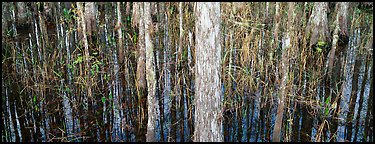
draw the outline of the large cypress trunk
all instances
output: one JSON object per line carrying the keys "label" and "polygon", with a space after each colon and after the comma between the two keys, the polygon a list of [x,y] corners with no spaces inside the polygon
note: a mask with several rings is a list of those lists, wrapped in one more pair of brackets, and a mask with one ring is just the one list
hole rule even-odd
{"label": "large cypress trunk", "polygon": [[221,63],[221,48],[220,43],[221,39],[220,28],[220,24],[221,20],[220,15],[220,3],[197,3],[196,15],[197,19],[196,24],[196,66],[195,71],[196,77],[195,114],[195,124],[194,141],[223,141],[222,128],[221,93],[220,69]]}

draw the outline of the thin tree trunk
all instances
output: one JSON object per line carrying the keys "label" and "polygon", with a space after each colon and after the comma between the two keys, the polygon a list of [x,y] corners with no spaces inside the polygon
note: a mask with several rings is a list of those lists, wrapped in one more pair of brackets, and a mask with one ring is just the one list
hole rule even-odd
{"label": "thin tree trunk", "polygon": [[[179,88],[178,83],[178,73],[177,69],[178,63],[178,46],[177,42],[178,38],[174,39],[175,34],[173,34],[174,30],[173,32],[174,25],[178,24],[174,22],[174,15],[172,15],[176,12],[173,12],[175,7],[174,3],[170,3],[169,2],[168,7],[169,8],[167,13],[170,17],[169,16],[170,20],[169,26],[171,34],[168,35],[170,39],[170,55],[171,59],[170,61],[172,64],[170,68],[171,74],[171,102],[171,107],[170,111],[171,115],[171,128],[169,132],[169,139],[168,141],[172,142],[176,142],[177,138],[177,129],[178,121],[177,123],[178,117],[178,107],[177,100],[179,95],[178,88]],[[173,7],[172,9],[171,11],[171,7]]]}
{"label": "thin tree trunk", "polygon": [[179,36],[178,61],[176,66],[178,82],[179,92],[178,96],[180,97],[179,105],[180,113],[180,142],[184,142],[184,94],[182,93],[183,85],[182,87],[181,77],[183,77],[181,73],[182,66],[181,62],[183,57],[182,56],[183,47],[182,44],[183,38],[182,38],[184,34],[183,31],[183,14],[182,7],[183,2],[179,2]]}
{"label": "thin tree trunk", "polygon": [[[70,141],[72,140],[71,135],[73,135],[73,123],[72,110],[71,105],[69,100],[69,96],[68,92],[70,92],[70,88],[64,89],[64,79],[62,79],[61,81],[60,79],[61,92],[63,96],[62,102],[63,106],[64,115],[65,119],[66,131],[67,140]],[[68,41],[68,34],[65,34],[65,42],[63,36],[64,36],[64,32],[63,25],[59,23],[58,27],[60,30],[56,32],[61,32],[61,38],[64,45],[65,43],[65,47],[67,51],[67,56],[65,66],[66,66],[67,74],[68,79],[67,80],[68,88],[70,85],[71,75],[70,71],[70,67],[67,66],[70,65],[69,59],[70,61],[70,53]],[[63,49],[62,45],[59,49]],[[58,8],[60,5],[60,3],[58,3]],[[62,55],[60,55],[61,57],[62,60]]]}
{"label": "thin tree trunk", "polygon": [[284,102],[286,94],[286,86],[287,82],[286,81],[288,76],[288,72],[289,62],[288,63],[289,56],[288,52],[291,47],[291,34],[292,36],[291,29],[292,19],[291,15],[293,15],[294,9],[294,3],[289,3],[288,22],[287,27],[288,25],[288,28],[284,39],[283,40],[282,52],[281,75],[282,80],[281,82],[280,89],[280,93],[278,101],[278,105],[276,119],[272,141],[276,142],[280,142],[281,140],[281,136],[280,138],[282,124],[283,118],[284,106]]}
{"label": "thin tree trunk", "polygon": [[[369,142],[373,141],[373,76],[372,78],[374,70],[373,64],[371,65],[370,86],[370,90],[368,98],[367,108],[367,112],[364,124],[364,130],[363,141],[365,142]],[[367,45],[367,48],[373,47],[373,39],[372,36]],[[370,56],[369,56],[371,60],[374,57]]]}
{"label": "thin tree trunk", "polygon": [[9,99],[8,90],[9,89],[5,88],[6,103],[7,113],[9,115],[7,115],[9,119],[8,123],[9,127],[10,142],[16,142],[16,136],[15,132],[14,125],[12,118],[11,110],[10,107],[11,107],[9,103]]}
{"label": "thin tree trunk", "polygon": [[[311,87],[311,82],[310,84],[309,79],[307,76],[307,70],[309,70],[310,66],[306,64],[308,64],[308,59],[312,59],[310,58],[312,57],[309,52],[308,43],[307,33],[305,30],[305,32],[302,39],[302,43],[303,49],[305,53],[303,53],[303,58],[304,60],[303,65],[304,75],[303,92],[302,92],[304,96],[302,98],[303,102],[308,100],[312,98],[311,97],[309,93],[309,92],[314,90]],[[309,113],[310,107],[307,103],[302,103],[301,106],[302,121],[301,124],[300,141],[303,142],[307,142],[311,141],[312,133],[312,127],[313,121],[312,117]],[[308,9],[308,5],[306,1],[305,4],[305,9],[303,10],[307,11]],[[309,24],[305,22],[304,22],[302,28],[307,25]],[[306,17],[304,17],[305,20],[309,19]]]}
{"label": "thin tree trunk", "polygon": [[63,95],[63,103],[62,101],[63,105],[64,115],[65,119],[66,131],[67,140],[70,141],[71,141],[71,136],[73,133],[73,125],[72,110],[70,104],[70,102],[67,94],[65,93],[67,93],[63,88],[64,80],[61,80],[61,87],[63,91],[62,93]]}
{"label": "thin tree trunk", "polygon": [[366,119],[365,117],[365,122],[364,139],[363,137],[364,142],[369,142],[373,141],[373,108],[373,75],[374,70],[373,64],[371,68],[371,73],[370,82],[371,80],[369,96],[367,106],[368,106],[367,110]]}
{"label": "thin tree trunk", "polygon": [[[352,83],[352,88],[350,96],[349,111],[347,115],[346,121],[347,123],[347,135],[346,140],[351,141],[352,141],[352,133],[354,113],[356,103],[358,88],[358,82],[359,72],[362,61],[362,60],[359,56],[356,56],[354,67]],[[359,44],[360,35],[359,37],[358,35],[358,39],[356,44]],[[356,53],[355,51],[354,53]]]}
{"label": "thin tree trunk", "polygon": [[189,135],[189,141],[193,141],[192,135],[193,136],[194,134],[194,126],[193,119],[194,121],[193,114],[194,108],[192,103],[193,103],[194,99],[193,101],[194,89],[193,82],[192,78],[194,74],[194,70],[192,70],[192,57],[191,50],[193,46],[194,45],[192,41],[193,39],[192,33],[193,32],[189,31],[189,36],[188,53],[188,66],[189,68],[187,81],[189,88],[188,86],[189,91],[187,92],[188,96],[187,94],[188,101],[187,99],[188,105],[187,103],[188,109],[188,115],[189,119],[188,119]]}
{"label": "thin tree trunk", "polygon": [[[164,86],[163,95],[164,99],[163,106],[164,111],[163,122],[164,120],[163,131],[164,129],[163,137],[164,141],[169,141],[169,138],[166,137],[169,136],[170,132],[171,122],[171,115],[170,111],[171,103],[170,97],[171,91],[171,74],[170,70],[171,68],[170,64],[171,60],[170,56],[171,54],[170,49],[169,30],[168,22],[169,23],[167,11],[168,11],[166,4],[167,3],[163,3],[163,5],[161,8],[165,16],[164,24],[164,37],[163,41],[164,45],[164,60],[163,58],[164,64]],[[165,132],[166,134],[165,136],[164,134]]]}
{"label": "thin tree trunk", "polygon": [[88,111],[88,97],[91,101],[92,97],[91,82],[91,69],[89,49],[89,45],[86,33],[86,24],[84,15],[83,10],[84,9],[81,2],[77,2],[77,7],[79,15],[78,25],[82,30],[84,51],[85,55],[85,71],[84,71],[86,78],[86,85],[87,91],[86,95],[83,96],[83,113],[85,113],[83,119],[84,129],[87,129],[88,127],[87,123],[88,124],[89,123],[87,115],[86,115]]}
{"label": "thin tree trunk", "polygon": [[138,24],[139,31],[138,40],[138,54],[137,71],[137,75],[136,73],[137,79],[137,90],[138,94],[139,116],[138,127],[138,135],[137,133],[139,139],[136,141],[145,141],[146,139],[145,134],[146,136],[146,125],[147,119],[145,110],[146,104],[143,100],[146,96],[146,89],[145,68],[145,59],[146,53],[145,55],[144,32],[144,25],[143,18],[139,17],[143,15],[143,3],[135,3],[136,7],[138,7],[133,10],[137,11]]}
{"label": "thin tree trunk", "polygon": [[[119,70],[117,74],[118,74],[119,79],[118,84],[119,98],[118,98],[120,102],[118,103],[118,107],[120,111],[121,115],[117,120],[121,128],[119,131],[120,132],[120,136],[124,135],[123,127],[122,127],[124,124],[122,120],[125,117],[123,113],[125,108],[121,105],[123,104],[122,101],[124,93],[123,88],[125,85],[125,80],[126,82],[125,76],[127,73],[127,67],[125,67],[124,60],[125,56],[124,55],[125,47],[124,49],[123,36],[123,32],[122,28],[125,26],[122,23],[122,17],[124,16],[121,10],[121,3],[119,2],[118,1],[116,6],[117,14],[117,22],[115,27],[115,31],[117,27],[118,43],[117,42],[118,53],[118,58]],[[124,137],[120,138],[122,139],[122,140],[126,138]]]}
{"label": "thin tree trunk", "polygon": [[354,134],[354,138],[353,142],[357,142],[357,136],[360,125],[359,126],[361,116],[363,101],[364,97],[364,93],[365,87],[367,83],[368,69],[369,68],[368,64],[369,60],[368,60],[365,55],[364,57],[365,63],[364,65],[365,69],[363,79],[362,77],[362,82],[360,92],[359,102],[358,105],[359,103],[358,109],[358,113],[356,117],[356,122],[354,126],[355,126]]}
{"label": "thin tree trunk", "polygon": [[[41,95],[43,96],[43,93],[42,86],[44,86],[44,80],[45,74],[42,67],[45,65],[44,56],[45,51],[44,50],[45,44],[45,40],[43,40],[45,34],[44,34],[46,27],[45,29],[45,24],[43,19],[40,13],[37,13],[38,17],[39,23],[36,23],[36,35],[38,52],[39,62],[38,64],[43,66],[39,66],[40,73],[42,78],[40,79],[38,79],[38,81],[41,86],[38,86],[38,89]],[[41,108],[39,107],[41,106],[35,103],[35,110],[34,114],[35,114],[36,131],[35,140],[38,141],[42,141],[42,136],[43,136],[41,127],[43,127],[40,125],[41,119],[41,114],[38,112],[41,110],[37,110],[37,107]],[[38,31],[38,27],[39,25],[39,29]],[[36,92],[37,94],[38,92],[38,91]],[[38,34],[39,31],[39,36]]]}
{"label": "thin tree trunk", "polygon": [[156,43],[155,48],[157,52],[156,53],[156,74],[157,80],[156,78],[157,84],[157,88],[156,86],[157,92],[156,96],[157,95],[159,107],[159,127],[157,128],[160,128],[158,140],[162,142],[165,141],[164,138],[164,102],[164,88],[165,90],[164,83],[164,75],[165,77],[164,71],[165,67],[164,66],[165,62],[163,60],[164,52],[163,41],[164,43],[163,37],[164,31],[163,26],[164,28],[164,18],[163,20],[164,4],[154,4],[157,5],[157,9],[158,13],[160,13],[157,17],[157,22],[158,22],[156,27],[160,27],[158,31],[156,33],[155,39]]}
{"label": "thin tree trunk", "polygon": [[[338,52],[338,54],[336,60],[333,55],[333,54],[330,55],[334,58],[330,58],[328,69],[329,81],[329,87],[332,89],[327,93],[331,93],[332,97],[333,100],[334,98],[334,103],[336,102],[337,106],[335,110],[333,112],[333,121],[331,126],[330,127],[330,131],[331,135],[330,136],[331,142],[336,140],[335,139],[336,135],[337,137],[337,130],[339,122],[338,118],[339,114],[338,111],[340,108],[340,104],[341,98],[339,94],[333,93],[331,91],[337,91],[341,89],[341,87],[343,87],[342,83],[337,84],[340,81],[341,77],[340,75],[333,75],[331,74],[337,73],[341,73],[341,64],[339,63],[342,58],[345,54],[345,49],[347,45],[347,43],[342,44],[337,40],[340,39],[346,39],[342,37],[348,37],[347,30],[347,24],[346,19],[347,15],[348,3],[337,3],[336,6],[337,15],[336,18],[336,27],[334,31],[333,38],[331,53],[333,52],[333,49]],[[335,72],[332,72],[332,65],[335,69],[336,68]],[[333,62],[334,60],[336,64],[334,67]]]}

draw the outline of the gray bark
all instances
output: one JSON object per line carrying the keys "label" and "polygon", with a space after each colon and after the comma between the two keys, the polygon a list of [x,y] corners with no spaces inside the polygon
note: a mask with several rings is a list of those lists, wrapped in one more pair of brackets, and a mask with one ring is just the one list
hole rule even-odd
{"label": "gray bark", "polygon": [[93,31],[96,31],[96,19],[95,15],[97,12],[96,8],[94,4],[94,2],[86,2],[85,5],[85,9],[84,13],[85,21],[87,32],[88,35],[91,36]]}
{"label": "gray bark", "polygon": [[195,123],[194,141],[223,141],[222,117],[221,104],[221,83],[220,79],[221,65],[221,47],[220,42],[221,40],[220,27],[221,20],[220,15],[220,3],[197,3],[197,8],[195,12],[197,18],[196,25],[196,66],[195,71],[196,75],[195,80],[196,85],[195,106]]}
{"label": "gray bark", "polygon": [[155,65],[154,58],[153,45],[152,40],[150,34],[152,28],[151,13],[150,3],[144,3],[144,10],[143,14],[145,31],[145,36],[146,58],[146,77],[148,92],[147,100],[148,106],[148,120],[147,129],[146,140],[147,142],[151,142],[156,141],[156,124],[158,115],[156,110],[157,110],[159,106],[155,96],[156,88]]}
{"label": "gray bark", "polygon": [[314,45],[315,44],[320,41],[324,42],[328,42],[331,41],[328,25],[327,10],[328,12],[328,3],[326,2],[316,2],[315,1],[314,6],[311,16],[310,16],[308,24],[306,28],[307,31],[307,35],[310,36],[310,46]]}
{"label": "gray bark", "polygon": [[70,141],[71,141],[71,137],[70,137],[73,133],[73,124],[72,109],[71,107],[69,98],[67,96],[66,91],[63,86],[64,80],[65,79],[61,80],[61,89],[63,92],[63,103],[62,101],[63,105],[64,115],[65,119],[66,131],[67,140]]}
{"label": "gray bark", "polygon": [[8,126],[9,124],[10,134],[9,132],[10,136],[10,142],[15,142],[16,140],[16,138],[14,126],[12,119],[12,115],[11,113],[9,101],[8,90],[9,89],[5,88],[6,103],[6,107],[8,112],[9,123]]}
{"label": "gray bark", "polygon": [[292,18],[294,10],[294,3],[289,3],[288,20],[287,26],[287,30],[284,38],[283,39],[282,52],[281,73],[281,78],[280,93],[278,102],[278,106],[274,131],[272,141],[276,142],[280,142],[281,140],[281,128],[283,123],[284,107],[284,102],[286,95],[287,78],[288,76],[289,59],[288,52],[291,46],[292,25],[293,20]]}
{"label": "gray bark", "polygon": [[[169,40],[168,29],[168,25],[169,21],[168,20],[168,16],[166,12],[164,11],[167,11],[165,4],[160,8],[164,9],[165,10],[161,10],[165,12],[164,29],[165,30],[164,35],[163,44],[164,42],[164,47],[165,47],[163,51],[164,56],[163,60],[164,64],[164,82],[163,97],[164,117],[163,115],[164,123],[164,129],[162,129],[166,132],[170,132],[170,112],[171,102],[170,98],[171,88],[171,76],[170,67],[171,69],[170,63],[171,59],[170,55],[170,49],[169,45],[170,41]],[[163,138],[166,139],[166,138],[167,137]]]}

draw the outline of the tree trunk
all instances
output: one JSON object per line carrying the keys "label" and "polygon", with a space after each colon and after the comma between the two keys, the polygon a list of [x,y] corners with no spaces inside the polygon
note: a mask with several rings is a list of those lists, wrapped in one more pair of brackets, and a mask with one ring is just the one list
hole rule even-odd
{"label": "tree trunk", "polygon": [[288,28],[285,36],[283,40],[282,52],[281,75],[282,80],[281,82],[280,89],[280,93],[278,101],[278,105],[276,119],[273,136],[272,139],[273,142],[279,142],[281,141],[281,137],[280,137],[283,118],[284,108],[284,102],[286,94],[286,87],[288,74],[289,60],[288,52],[291,46],[291,45],[292,25],[293,20],[292,17],[294,10],[294,3],[289,3],[288,22],[287,27],[288,25]]}
{"label": "tree trunk", "polygon": [[95,5],[95,3],[93,2],[86,2],[85,5],[84,12],[85,22],[86,26],[87,34],[88,35],[90,40],[91,40],[91,36],[95,33],[96,33],[97,29],[96,28],[96,19],[95,15],[97,12]]}
{"label": "tree trunk", "polygon": [[358,83],[359,72],[362,61],[361,58],[360,59],[357,55],[355,62],[353,74],[352,87],[351,93],[349,106],[349,110],[346,121],[347,123],[347,135],[346,140],[351,141],[352,141],[352,133],[354,113],[356,102],[357,97]]}
{"label": "tree trunk", "polygon": [[133,9],[136,11],[138,20],[139,20],[138,25],[139,30],[138,41],[137,40],[138,46],[138,52],[137,73],[136,75],[137,79],[137,89],[138,95],[139,115],[138,127],[138,132],[139,140],[137,141],[145,141],[146,139],[146,135],[145,137],[146,131],[146,127],[145,129],[146,123],[146,116],[145,109],[146,105],[145,101],[142,100],[147,97],[146,96],[146,89],[145,68],[145,55],[146,57],[145,50],[144,35],[145,31],[144,26],[144,19],[139,16],[143,16],[143,3],[135,3],[135,4],[137,8]]}
{"label": "tree trunk", "polygon": [[145,32],[146,60],[146,75],[148,94],[147,98],[148,110],[148,120],[147,129],[146,140],[147,142],[151,142],[156,141],[156,124],[158,115],[156,110],[157,110],[159,106],[155,96],[156,89],[155,66],[154,58],[154,54],[153,49],[154,51],[152,40],[150,34],[151,36],[151,31],[153,31],[153,27],[151,19],[151,14],[150,3],[144,3],[143,14]]}
{"label": "tree trunk", "polygon": [[[86,96],[83,97],[83,110],[85,114],[87,114],[88,108],[88,97],[91,101],[92,97],[91,82],[91,73],[90,69],[91,69],[89,49],[89,44],[87,39],[86,30],[85,17],[83,14],[83,8],[82,3],[78,2],[77,3],[77,8],[79,12],[80,16],[79,14],[78,26],[82,28],[83,42],[85,57],[85,67],[86,85],[87,91]],[[88,123],[87,115],[85,115],[83,119],[84,123],[84,129],[88,128],[87,122]]]}
{"label": "tree trunk", "polygon": [[328,3],[326,2],[314,2],[314,7],[312,13],[310,17],[306,28],[307,36],[310,37],[310,41],[309,46],[310,47],[318,43],[318,42],[322,42],[326,43],[331,41],[328,25],[327,10],[328,12]]}
{"label": "tree trunk", "polygon": [[10,110],[11,105],[9,103],[9,99],[8,90],[9,89],[5,88],[6,105],[5,107],[7,108],[7,116],[9,119],[8,124],[7,122],[9,129],[5,130],[8,132],[10,140],[8,141],[12,142],[15,142],[16,140],[16,136],[14,126],[14,122],[13,124],[11,109]]}
{"label": "tree trunk", "polygon": [[[163,132],[163,138],[161,138],[165,141],[168,141],[169,139],[167,136],[169,135],[171,127],[171,112],[170,114],[171,104],[170,96],[171,92],[171,71],[170,73],[171,66],[171,62],[170,64],[171,59],[170,55],[171,55],[170,49],[169,30],[169,20],[167,12],[168,11],[167,4],[163,3],[161,7],[161,11],[164,13],[163,24],[162,24],[164,29],[163,44],[164,44],[163,55],[164,55],[163,59],[164,65],[163,63],[164,70],[163,75],[164,73],[164,79],[163,100],[163,124],[164,122],[163,128],[164,134]],[[164,133],[165,133],[167,134],[165,136]]]}
{"label": "tree trunk", "polygon": [[221,48],[220,43],[221,39],[220,28],[220,24],[221,20],[220,15],[220,3],[197,3],[197,8],[195,12],[197,18],[196,25],[196,66],[195,70],[196,76],[195,115],[195,124],[194,141],[223,141],[222,128],[221,95],[220,67],[221,65]]}
{"label": "tree trunk", "polygon": [[365,87],[367,83],[368,69],[369,68],[368,63],[370,60],[366,58],[366,54],[362,54],[359,56],[363,56],[365,61],[364,67],[365,67],[364,75],[362,79],[361,89],[360,92],[358,111],[357,111],[358,113],[356,117],[356,122],[354,126],[355,126],[354,134],[354,138],[353,142],[357,142],[357,136],[359,128],[360,127],[362,127],[359,125],[361,118],[360,120],[361,116],[362,108],[364,96]]}
{"label": "tree trunk", "polygon": [[[372,64],[370,76],[370,90],[368,98],[367,108],[367,112],[364,124],[365,127],[364,132],[364,136],[363,141],[365,142],[369,142],[373,141],[373,87],[373,74],[374,70],[373,64]],[[373,40],[371,36],[371,40],[369,40],[367,48],[373,47]],[[374,58],[371,55],[370,59]]]}
{"label": "tree trunk", "polygon": [[372,65],[371,70],[371,77],[370,82],[371,80],[370,88],[369,97],[367,105],[368,106],[365,121],[364,140],[363,138],[364,142],[372,142],[373,140],[373,87],[373,77],[372,79],[373,74],[374,70],[373,72],[374,67]]}
{"label": "tree trunk", "polygon": [[[342,84],[337,82],[340,80],[340,76],[341,75],[337,74],[341,72],[341,63],[338,63],[341,55],[342,57],[342,52],[344,48],[343,45],[339,46],[340,33],[345,33],[347,36],[346,21],[341,21],[339,20],[344,19],[346,20],[347,7],[347,5],[345,10],[345,7],[346,3],[337,3],[336,6],[336,11],[337,13],[336,18],[334,24],[335,24],[335,28],[333,33],[332,46],[328,61],[328,74],[326,78],[326,85],[327,83],[326,90],[326,94],[325,98],[327,98],[331,95],[331,99],[335,101],[331,103],[337,103],[339,107],[341,98],[334,92],[341,90],[340,89],[341,85]],[[332,141],[334,141],[334,137],[336,133],[338,125],[338,120],[337,118],[338,114],[336,111],[340,108],[336,107],[337,108],[333,110],[333,121],[331,125],[329,126],[331,135],[330,134],[331,140]],[[333,68],[335,68],[338,70],[334,71],[338,73],[333,73]],[[339,56],[338,58],[334,58],[336,53],[339,54],[335,57]],[[337,62],[337,63],[334,67],[334,62]],[[341,28],[339,27],[343,28],[345,29],[339,29]]]}
{"label": "tree trunk", "polygon": [[183,6],[183,2],[179,2],[179,39],[178,54],[178,58],[176,67],[178,82],[177,84],[180,85],[178,87],[179,92],[177,96],[180,98],[179,100],[180,120],[179,119],[180,127],[180,142],[184,142],[184,94],[182,91],[183,87],[181,79],[183,78],[182,71],[182,65],[183,67],[182,61],[184,61],[182,55],[183,45],[182,47],[184,31],[183,30],[183,12],[182,8]]}

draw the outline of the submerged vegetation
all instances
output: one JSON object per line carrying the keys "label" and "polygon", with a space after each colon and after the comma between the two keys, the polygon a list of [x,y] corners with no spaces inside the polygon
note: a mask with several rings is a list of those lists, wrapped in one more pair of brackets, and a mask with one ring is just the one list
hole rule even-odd
{"label": "submerged vegetation", "polygon": [[186,2],[153,2],[149,3],[133,2],[2,2],[2,142],[95,141],[104,142],[157,141],[181,142],[196,141],[235,141],[266,142],[273,141],[296,142],[334,142],[338,141],[363,142],[373,142],[373,2],[294,2],[198,3]]}

